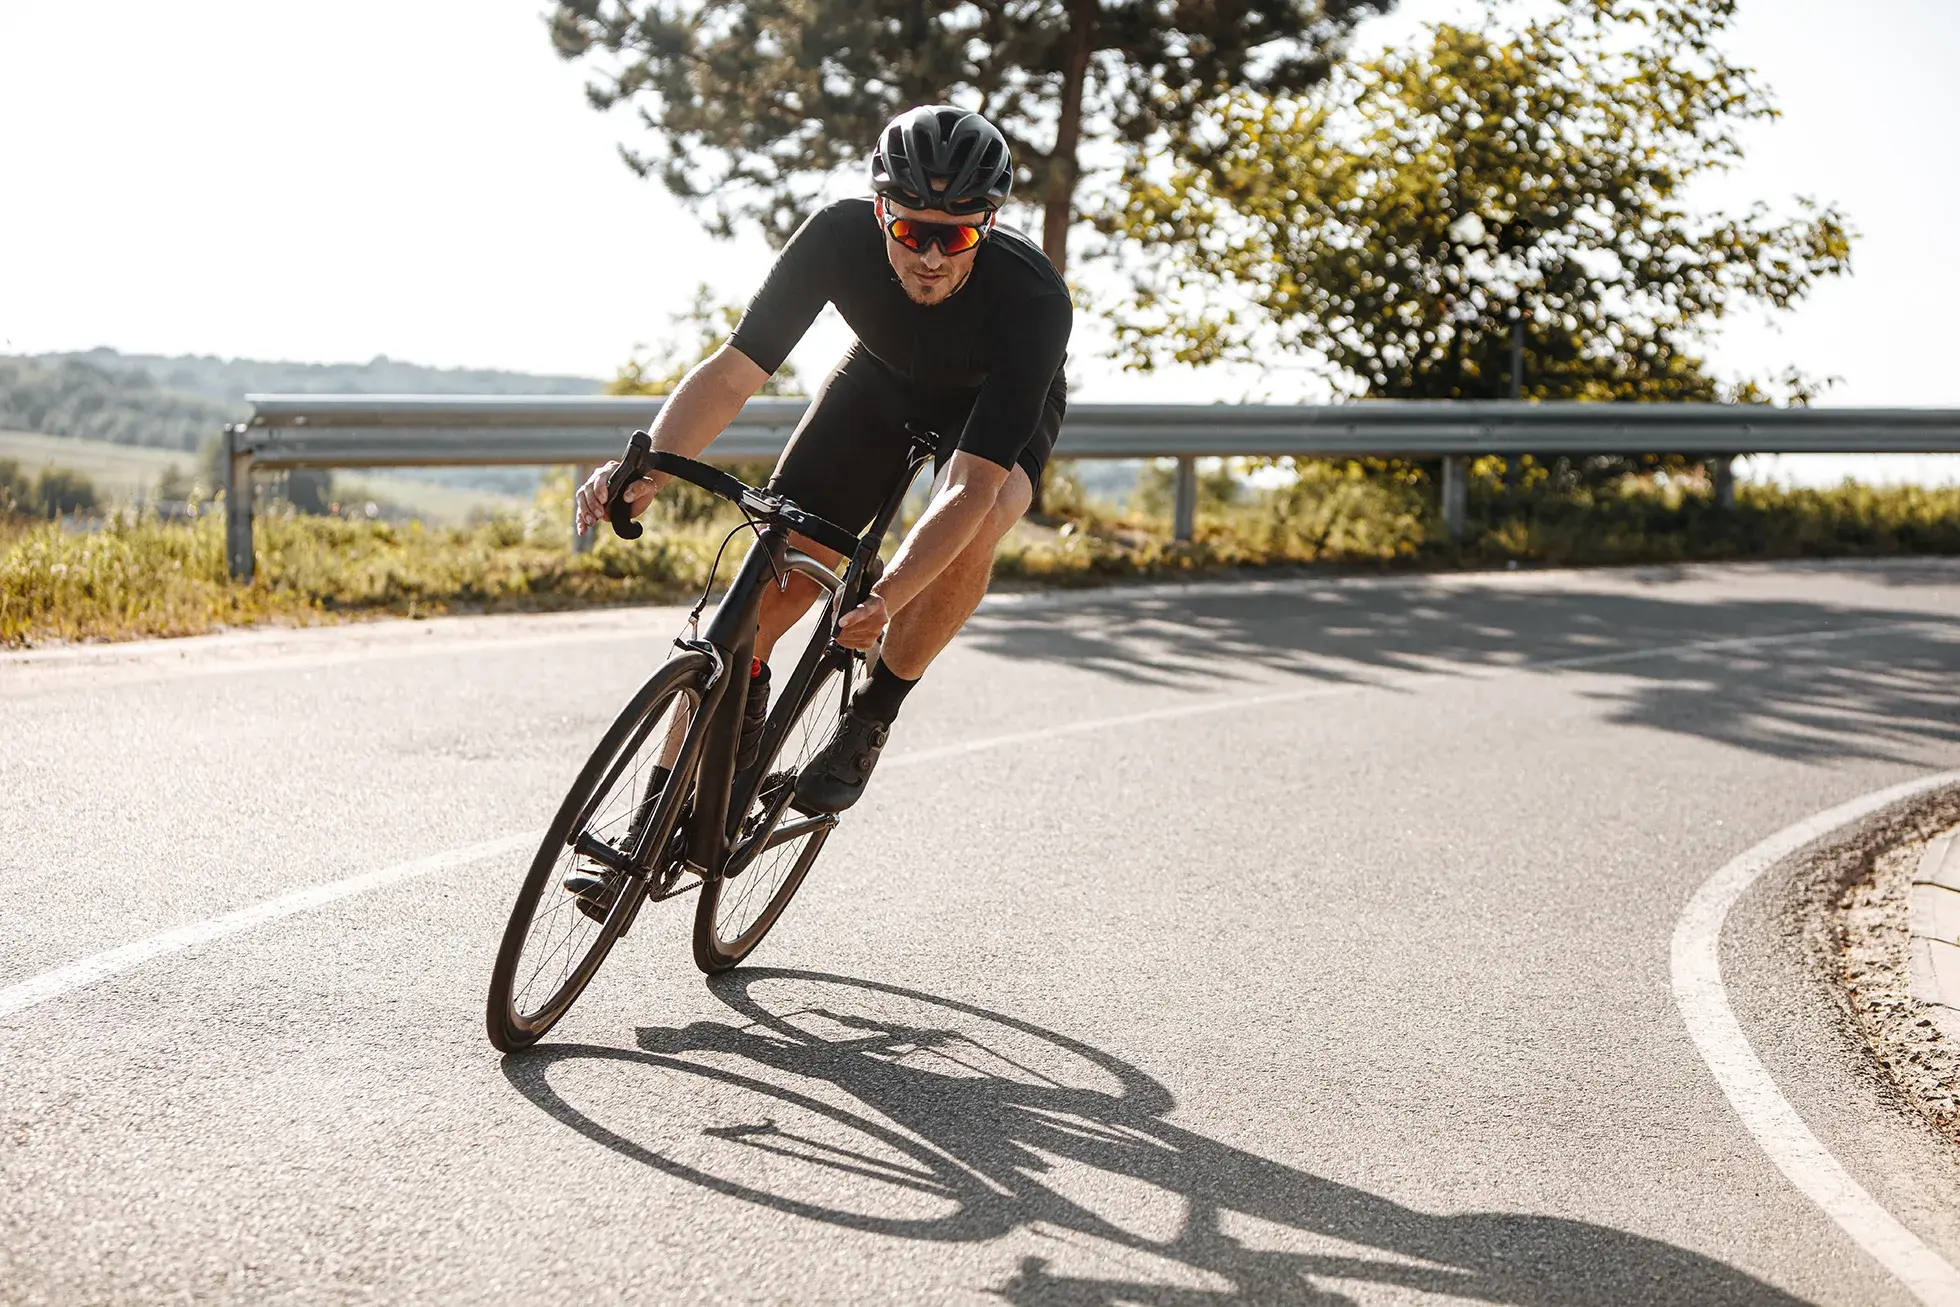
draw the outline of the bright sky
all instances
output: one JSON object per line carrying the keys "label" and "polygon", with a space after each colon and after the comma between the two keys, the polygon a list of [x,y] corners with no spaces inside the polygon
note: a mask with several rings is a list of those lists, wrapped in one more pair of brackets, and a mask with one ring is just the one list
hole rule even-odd
{"label": "bright sky", "polygon": [[[0,3],[0,172],[11,184],[0,218],[0,353],[90,348],[331,361],[386,355],[423,363],[607,375],[706,279],[728,298],[746,297],[767,268],[768,250],[756,236],[717,244],[656,184],[634,178],[614,152],[632,120],[586,107],[581,68],[560,62],[548,44],[541,0],[350,0],[306,6],[251,0],[99,0],[86,7]],[[1813,195],[1845,206],[1861,233],[1852,276],[1775,324],[1753,317],[1727,329],[1715,359],[1724,373],[1768,373],[1788,363],[1844,379],[1831,404],[1960,406],[1950,306],[1960,300],[1960,263],[1950,247],[1960,196],[1950,135],[1960,120],[1960,5],[1951,0],[1883,0],[1849,9],[1839,0],[1743,0],[1731,49],[1772,85],[1787,116],[1753,136],[1750,162],[1708,194],[1725,204]],[[1103,333],[1091,326],[1075,340],[1075,395],[1088,400],[1241,398],[1259,378],[1206,372],[1130,378],[1103,357]],[[1364,44],[1403,40],[1418,22],[1463,9],[1461,0],[1409,0],[1363,32]],[[820,375],[847,337],[822,323],[796,357],[807,378]]]}

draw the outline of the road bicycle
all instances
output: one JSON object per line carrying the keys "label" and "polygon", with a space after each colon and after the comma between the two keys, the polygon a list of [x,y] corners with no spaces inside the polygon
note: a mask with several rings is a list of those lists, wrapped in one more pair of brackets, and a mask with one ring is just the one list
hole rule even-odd
{"label": "road bicycle", "polygon": [[[861,602],[879,573],[879,549],[912,483],[940,442],[933,432],[909,427],[906,468],[862,537],[710,465],[651,447],[647,432],[635,432],[610,483],[608,518],[623,539],[641,535],[623,500],[626,487],[649,471],[684,479],[739,506],[752,541],[739,570],[700,634],[706,589],[668,661],[638,690],[602,737],[549,826],[515,902],[493,969],[485,1017],[491,1043],[506,1053],[533,1044],[564,1016],[645,906],[696,894],[692,955],[703,972],[716,973],[739,964],[766,936],[806,877],[839,817],[796,807],[795,779],[827,740],[845,708],[858,653],[836,643],[837,620]],[[822,613],[810,642],[778,691],[757,738],[742,739],[758,614],[767,586],[788,587],[793,576],[806,577],[824,592]],[[849,560],[843,576],[791,543],[793,532]],[[583,868],[604,884],[605,894],[580,898],[564,888],[566,877]]]}

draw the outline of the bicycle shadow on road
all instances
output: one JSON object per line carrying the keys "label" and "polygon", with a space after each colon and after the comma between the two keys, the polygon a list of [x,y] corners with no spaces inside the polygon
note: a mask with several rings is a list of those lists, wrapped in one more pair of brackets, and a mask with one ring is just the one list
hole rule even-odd
{"label": "bicycle shadow on road", "polygon": [[[581,1045],[546,1046],[503,1062],[510,1083],[554,1118],[616,1153],[723,1195],[835,1226],[905,1239],[971,1243],[1023,1232],[1053,1252],[1021,1255],[1017,1269],[992,1291],[1010,1304],[1201,1306],[1235,1303],[1335,1304],[1355,1301],[1340,1286],[1378,1284],[1495,1303],[1603,1307],[1632,1303],[1791,1304],[1800,1301],[1723,1263],[1666,1243],[1583,1221],[1509,1213],[1433,1214],[1305,1172],[1173,1123],[1171,1092],[1141,1070],[1086,1044],[1016,1018],[899,986],[810,972],[760,969],[734,972],[709,983],[736,1019],[640,1030],[638,1050]],[[631,1133],[572,1103],[607,1065],[674,1077],[667,1124]],[[648,1085],[609,1085],[644,1100]]]}

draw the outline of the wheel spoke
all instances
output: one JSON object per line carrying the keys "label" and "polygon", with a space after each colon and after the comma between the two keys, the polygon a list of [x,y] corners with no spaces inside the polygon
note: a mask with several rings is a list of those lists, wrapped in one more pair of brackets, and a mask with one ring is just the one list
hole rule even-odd
{"label": "wheel spoke", "polygon": [[674,754],[698,697],[689,684],[677,683],[628,727],[617,723],[610,734],[615,751],[597,771],[597,783],[578,803],[581,825],[558,839],[554,857],[528,903],[520,902],[522,938],[506,972],[508,1017],[522,1026],[555,1017],[583,985],[610,943],[608,923],[587,917],[578,899],[563,887],[566,876],[584,866],[619,881],[608,917],[621,914],[620,897],[640,892],[640,881],[620,875],[622,859],[630,853],[641,822],[655,810],[661,792],[647,793],[656,768]]}
{"label": "wheel spoke", "polygon": [[[716,885],[711,930],[720,952],[740,954],[755,943],[750,934],[768,926],[783,894],[798,871],[811,838],[828,830],[831,823],[809,823],[807,828],[765,845],[737,875]],[[831,672],[811,695],[805,709],[787,731],[778,753],[769,764],[771,774],[798,775],[827,740],[836,720],[831,695],[840,689],[837,673]],[[765,811],[771,795],[766,785],[760,789],[752,814]],[[779,815],[778,820],[807,824],[792,808]]]}

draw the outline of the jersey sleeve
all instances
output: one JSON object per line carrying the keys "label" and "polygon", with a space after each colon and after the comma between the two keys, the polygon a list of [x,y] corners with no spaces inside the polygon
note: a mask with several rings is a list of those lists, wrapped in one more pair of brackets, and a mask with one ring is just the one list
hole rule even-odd
{"label": "jersey sleeve", "polygon": [[997,330],[994,356],[956,448],[1011,469],[1039,427],[1052,382],[1063,365],[1073,321],[1073,307],[1066,295],[1056,294],[1039,298]]}
{"label": "jersey sleeve", "polygon": [[814,214],[803,223],[782,250],[764,282],[747,307],[730,338],[730,344],[770,374],[778,370],[833,295],[832,276],[841,264],[837,208],[833,205]]}

